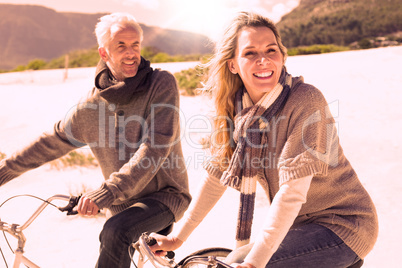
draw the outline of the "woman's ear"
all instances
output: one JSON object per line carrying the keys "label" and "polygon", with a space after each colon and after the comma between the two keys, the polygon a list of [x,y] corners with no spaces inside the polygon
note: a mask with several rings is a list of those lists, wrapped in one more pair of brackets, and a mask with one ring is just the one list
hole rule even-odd
{"label": "woman's ear", "polygon": [[232,72],[233,74],[237,74],[238,73],[235,67],[235,65],[232,59],[230,60],[228,60],[227,63],[228,67],[231,73]]}
{"label": "woman's ear", "polygon": [[98,50],[100,56],[102,60],[106,62],[108,59],[108,55],[105,48],[103,47],[99,47]]}

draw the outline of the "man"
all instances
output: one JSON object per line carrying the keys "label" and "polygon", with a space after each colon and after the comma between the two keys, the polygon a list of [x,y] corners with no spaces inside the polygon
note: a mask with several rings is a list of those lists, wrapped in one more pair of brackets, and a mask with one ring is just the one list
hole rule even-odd
{"label": "man", "polygon": [[85,99],[77,105],[73,112],[69,113],[64,120],[58,122],[52,132],[45,133],[33,143],[11,157],[0,162],[0,186],[31,169],[58,158],[77,148],[88,145],[100,164],[105,180],[98,189],[84,194],[78,203],[78,211],[81,215],[94,216],[101,209],[107,208],[113,216],[107,220],[100,235],[100,253],[96,267],[130,267],[128,248],[145,231],[156,232],[165,228],[181,218],[191,200],[188,187],[188,180],[180,142],[179,115],[178,111],[179,97],[176,81],[169,72],[151,69],[149,62],[140,56],[143,35],[141,27],[130,14],[115,13],[101,18],[95,30],[99,46],[100,61],[96,69],[95,86]]}

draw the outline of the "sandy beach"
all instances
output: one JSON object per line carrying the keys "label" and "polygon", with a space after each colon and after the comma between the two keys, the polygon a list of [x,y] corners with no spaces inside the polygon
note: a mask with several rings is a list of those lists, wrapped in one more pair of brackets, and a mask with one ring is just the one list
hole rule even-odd
{"label": "sandy beach", "polygon": [[[402,237],[402,203],[399,198],[402,187],[402,134],[402,110],[400,106],[402,98],[400,67],[402,60],[402,46],[316,55],[288,57],[286,65],[292,76],[302,75],[306,83],[313,84],[323,92],[337,123],[341,146],[376,205],[380,224],[379,238],[373,250],[365,259],[365,268],[400,267],[398,254]],[[0,152],[10,155],[31,141],[45,130],[51,130],[55,122],[61,119],[93,85],[94,68],[68,69],[68,78],[64,79],[65,70],[50,70],[0,74]],[[26,256],[42,267],[94,267],[98,253],[98,236],[104,222],[104,217],[89,218],[75,216],[67,217],[50,206],[24,233],[27,238]],[[46,165],[26,173],[0,188],[0,204],[13,195],[30,194],[44,198],[57,194],[77,194],[85,188],[96,188],[104,178],[98,168],[70,168],[58,170]],[[204,247],[220,246],[233,248],[239,196],[237,192],[229,189],[218,204],[185,243],[176,253],[177,260],[194,251]],[[212,111],[212,102],[205,96],[190,97],[182,95],[181,102],[183,136],[182,141],[184,155],[187,162],[191,193],[196,195],[198,182],[206,175],[201,166],[204,154],[198,143],[201,134],[194,133],[194,128],[201,129],[203,120]],[[18,197],[0,207],[0,220],[10,223],[23,223],[36,207],[40,205],[40,201],[25,197]],[[257,235],[269,206],[259,188],[252,237]],[[155,64],[153,66],[173,72],[195,66],[195,62],[189,63]],[[12,255],[3,237],[0,237],[0,246],[11,268]],[[14,238],[8,236],[13,248],[17,247]],[[0,257],[0,267],[5,267]]]}

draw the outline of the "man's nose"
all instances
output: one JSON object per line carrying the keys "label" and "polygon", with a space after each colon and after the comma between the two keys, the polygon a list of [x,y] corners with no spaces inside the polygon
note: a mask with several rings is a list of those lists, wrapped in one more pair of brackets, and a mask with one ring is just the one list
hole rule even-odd
{"label": "man's nose", "polygon": [[128,56],[132,56],[136,54],[136,50],[134,48],[130,47],[129,46],[126,50],[126,53],[124,53]]}

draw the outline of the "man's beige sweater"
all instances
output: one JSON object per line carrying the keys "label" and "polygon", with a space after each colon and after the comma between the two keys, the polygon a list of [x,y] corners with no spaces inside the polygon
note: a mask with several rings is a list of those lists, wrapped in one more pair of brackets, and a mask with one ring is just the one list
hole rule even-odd
{"label": "man's beige sweater", "polygon": [[[115,87],[106,88],[101,91],[95,87],[65,118],[55,125],[55,130],[46,133],[12,156],[0,162],[0,185],[4,184],[25,172],[64,155],[70,151],[82,146],[88,145],[99,162],[105,181],[98,189],[86,194],[100,209],[107,208],[114,214],[118,213],[143,198],[155,199],[166,205],[173,213],[176,220],[180,219],[190,203],[191,197],[189,191],[187,174],[180,141],[179,94],[174,76],[166,71],[155,70],[143,76],[143,81],[134,87],[135,79],[129,84],[124,85],[126,92],[119,90]],[[97,76],[97,84],[103,72],[107,72],[105,65],[100,66]],[[142,65],[146,63],[143,58]],[[107,100],[102,96],[108,96]]]}

